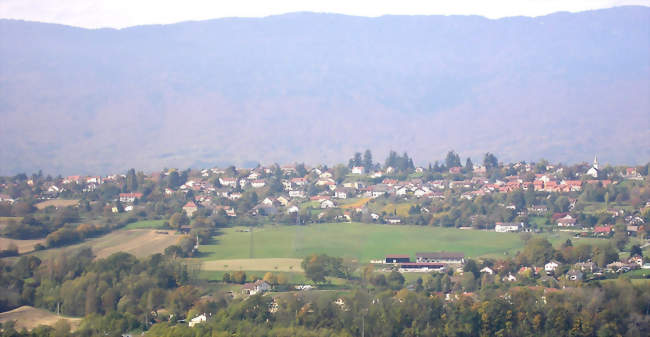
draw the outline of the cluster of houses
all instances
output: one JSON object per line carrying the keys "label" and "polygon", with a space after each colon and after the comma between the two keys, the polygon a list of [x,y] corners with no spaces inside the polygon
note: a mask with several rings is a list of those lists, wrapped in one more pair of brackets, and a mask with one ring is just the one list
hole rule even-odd
{"label": "cluster of houses", "polygon": [[[249,170],[211,168],[193,172],[179,188],[164,188],[164,196],[170,196],[191,192],[192,199],[183,206],[183,211],[190,217],[199,209],[206,208],[218,212],[223,211],[228,217],[236,217],[243,211],[252,216],[299,213],[305,203],[322,210],[317,216],[324,216],[327,210],[338,208],[350,198],[378,198],[384,196],[398,197],[402,199],[446,199],[452,194],[468,200],[492,193],[505,193],[521,189],[551,192],[580,192],[586,184],[597,183],[606,186],[615,182],[603,178],[596,158],[593,164],[583,175],[591,179],[573,180],[563,179],[563,169],[547,165],[545,174],[533,174],[535,167],[529,163],[517,163],[508,165],[521,174],[508,176],[502,179],[490,182],[486,176],[487,171],[484,166],[474,165],[472,179],[456,180],[464,178],[460,174],[464,169],[460,167],[451,167],[447,179],[427,181],[417,178],[402,180],[392,179],[390,174],[395,170],[391,167],[369,171],[360,166],[351,168],[350,174],[343,179],[335,176],[335,170],[317,167],[309,169],[293,165],[281,166],[280,186],[278,186],[276,167],[261,167]],[[105,177],[95,176],[70,176],[46,182],[41,188],[44,198],[56,196],[72,184],[83,186],[83,191],[93,191],[101,184],[124,181],[127,175],[110,175]],[[232,206],[232,202],[223,202],[224,198],[234,202],[242,198],[245,190],[264,189],[266,197],[251,209],[240,210]],[[502,205],[522,215],[548,216],[548,207],[541,205],[520,209],[513,205]],[[560,227],[574,227],[578,225],[577,220],[569,213],[556,213],[551,220]],[[344,221],[350,221],[352,212],[363,212],[376,221],[382,216],[361,206],[345,209],[339,217]],[[118,200],[125,204],[124,211],[134,210],[133,204],[144,196],[140,193],[121,193]],[[494,230],[498,232],[514,232],[526,230],[527,225],[519,223],[497,223]],[[175,171],[167,170],[146,175],[145,180],[160,181]],[[642,178],[634,167],[623,169],[619,176],[629,179]],[[405,220],[396,215],[389,215],[382,218],[386,223],[397,224]],[[0,195],[0,201],[14,201],[6,195]],[[265,192],[274,184],[273,194]],[[631,222],[630,226],[641,226],[644,224]],[[424,168],[418,167],[415,172],[425,172]],[[421,208],[422,213],[431,212],[426,208]],[[576,199],[570,199],[571,205],[575,204]]]}
{"label": "cluster of houses", "polygon": [[[623,273],[638,269],[650,269],[650,264],[644,264],[641,256],[635,255],[624,261],[616,261],[608,264],[603,268],[599,268],[595,263],[590,261],[584,262],[579,262],[571,265],[564,269],[566,272],[560,273],[561,262],[554,260],[547,262],[543,267],[527,266],[520,267],[517,273],[509,273],[501,278],[503,282],[516,282],[525,273],[527,277],[536,276],[543,280],[549,280],[556,281],[561,278],[571,281],[581,281],[585,279],[587,275],[596,278],[602,277],[607,274]],[[481,273],[494,274],[499,270],[499,265],[492,268],[488,267],[481,269]]]}
{"label": "cluster of houses", "polygon": [[373,261],[373,263],[379,263],[393,267],[397,267],[399,272],[419,272],[442,271],[450,265],[457,266],[462,266],[464,263],[464,253],[456,252],[447,252],[443,251],[439,252],[417,252],[415,262],[411,262],[411,255],[399,254],[386,255],[383,260]]}

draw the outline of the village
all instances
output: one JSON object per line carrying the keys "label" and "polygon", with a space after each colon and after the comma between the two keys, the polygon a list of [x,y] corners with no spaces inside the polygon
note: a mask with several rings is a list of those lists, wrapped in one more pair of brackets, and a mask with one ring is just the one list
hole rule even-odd
{"label": "village", "polygon": [[[645,221],[639,211],[650,204],[641,205],[641,200],[636,200],[636,211],[627,207],[617,207],[608,190],[617,189],[617,184],[627,181],[643,183],[644,178],[635,167],[608,168],[604,173],[595,158],[593,164],[579,172],[584,166],[563,167],[546,164],[542,167],[530,163],[496,164],[488,171],[485,165],[455,166],[439,169],[415,167],[407,171],[389,166],[379,169],[378,164],[328,168],[324,166],[310,168],[300,165],[258,167],[253,169],[219,168],[186,171],[168,170],[147,174],[131,172],[131,179],[140,180],[142,185],[163,186],[160,190],[150,188],[146,194],[136,190],[119,193],[112,201],[111,212],[117,213],[143,209],[146,203],[160,199],[187,199],[181,210],[190,218],[199,210],[223,214],[229,218],[245,217],[259,223],[271,222],[298,223],[321,221],[357,221],[396,224],[410,223],[423,224],[421,219],[429,219],[426,223],[461,228],[489,229],[500,232],[538,231],[543,228],[554,230],[569,230],[583,236],[611,236],[614,232],[616,223],[625,223],[628,234],[633,235],[643,228]],[[106,176],[71,176],[48,179],[38,184],[39,193],[33,197],[44,201],[93,195],[99,186],[123,185],[128,175],[114,174]],[[502,214],[485,218],[477,213],[447,222],[431,220],[435,216],[437,205],[445,203],[460,204],[466,201],[471,202],[487,195],[513,195],[497,205]],[[597,223],[584,217],[584,205],[580,205],[578,197],[590,193],[588,201],[606,201],[603,212],[611,216],[610,223]],[[4,182],[0,187],[0,203],[10,204],[19,199],[7,192],[13,187]],[[617,195],[619,201],[629,197],[629,190]],[[24,183],[34,188],[34,179],[26,179]],[[557,206],[557,196],[567,196],[559,199],[565,204]],[[410,205],[408,210],[399,205]]]}

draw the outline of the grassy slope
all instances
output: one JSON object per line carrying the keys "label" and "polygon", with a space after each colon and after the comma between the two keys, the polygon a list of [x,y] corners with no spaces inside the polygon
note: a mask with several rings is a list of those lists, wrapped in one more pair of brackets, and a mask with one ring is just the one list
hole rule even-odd
{"label": "grassy slope", "polygon": [[129,224],[124,228],[127,229],[138,229],[151,228],[155,229],[162,228],[165,221],[163,220],[145,220]]}
{"label": "grassy slope", "polygon": [[[252,235],[254,244],[253,256],[250,256],[251,233],[237,232],[235,228],[225,229],[222,235],[215,238],[216,242],[210,245],[202,245],[200,249],[200,259],[205,260],[236,259],[245,258],[300,258],[313,253],[325,253],[329,255],[354,258],[364,262],[382,257],[387,254],[410,254],[413,258],[416,252],[444,251],[460,251],[471,257],[484,256],[498,256],[506,252],[512,254],[524,246],[518,234],[490,232],[449,228],[351,223],[334,224],[315,224],[307,226],[267,226],[255,229]],[[568,233],[546,234],[551,242],[558,245],[572,235]]]}

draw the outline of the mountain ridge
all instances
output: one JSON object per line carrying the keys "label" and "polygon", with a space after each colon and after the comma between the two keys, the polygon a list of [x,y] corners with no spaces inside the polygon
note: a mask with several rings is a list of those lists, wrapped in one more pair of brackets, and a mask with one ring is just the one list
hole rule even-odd
{"label": "mountain ridge", "polygon": [[576,13],[556,13],[540,17],[513,17],[494,20],[476,16],[385,16],[372,18],[325,14],[304,14],[243,19],[224,19],[96,30],[61,25],[0,20],[0,72],[0,143],[0,174],[42,170],[55,173],[105,173],[135,167],[152,170],[166,167],[255,162],[345,162],[353,152],[371,148],[378,160],[390,150],[407,151],[421,164],[441,159],[450,148],[478,160],[484,152],[493,152],[505,160],[534,160],[544,157],[554,161],[575,162],[589,160],[596,152],[605,162],[639,164],[650,159],[650,104],[648,96],[650,85],[650,7],[632,6]]}

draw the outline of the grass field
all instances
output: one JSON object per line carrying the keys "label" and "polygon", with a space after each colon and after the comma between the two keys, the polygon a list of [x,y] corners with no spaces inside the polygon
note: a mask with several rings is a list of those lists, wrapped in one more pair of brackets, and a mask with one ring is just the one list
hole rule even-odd
{"label": "grass field", "polygon": [[140,221],[129,224],[125,227],[123,228],[128,229],[159,229],[163,227],[164,220],[143,220],[145,221]]}
{"label": "grass field", "polygon": [[222,271],[237,270],[250,271],[265,270],[270,266],[274,271],[293,272],[302,272],[301,263],[302,259],[288,258],[271,258],[267,259],[240,259],[220,260],[204,261],[202,264],[201,269],[205,271]]}
{"label": "grass field", "polygon": [[417,204],[415,203],[400,203],[396,204],[392,203],[389,203],[382,207],[381,211],[385,212],[390,215],[394,214],[396,212],[398,216],[408,217],[408,212],[411,207]]}
{"label": "grass field", "polygon": [[351,200],[347,203],[341,206],[342,209],[354,209],[362,207],[372,198],[361,198],[359,199],[353,199]]}
{"label": "grass field", "polygon": [[35,207],[40,210],[41,210],[50,206],[53,206],[57,208],[60,207],[74,206],[78,204],[79,200],[54,199],[53,199],[52,199],[35,204]]}
{"label": "grass field", "polygon": [[[272,271],[275,275],[282,274],[287,277],[288,283],[292,284],[311,283],[305,276],[303,272],[278,272]],[[212,281],[220,281],[223,279],[223,275],[227,272],[232,274],[233,271],[210,271],[202,270],[199,275],[199,278],[202,279]],[[262,270],[255,271],[247,270],[245,272],[247,276],[247,280],[251,280],[255,278],[263,278],[265,274],[270,271]],[[241,287],[237,284],[234,288],[238,289]]]}
{"label": "grass field", "polygon": [[23,240],[19,240],[1,237],[0,238],[0,249],[7,249],[11,243],[15,244],[18,248],[19,254],[30,252],[34,250],[34,245],[39,243],[43,244],[45,241],[45,239]]}
{"label": "grass field", "polygon": [[[44,258],[51,254],[55,254],[64,250],[73,249],[88,246],[92,247],[93,252],[97,258],[105,258],[116,252],[126,252],[134,255],[138,257],[145,257],[157,253],[163,253],[165,248],[176,243],[182,235],[170,230],[168,231],[159,231],[147,229],[134,229],[130,230],[121,230],[115,231],[100,237],[89,239],[82,243],[70,246],[44,250],[33,253],[40,258]],[[156,232],[166,232],[169,234],[162,234]]]}
{"label": "grass field", "polygon": [[[353,223],[329,223],[304,226],[266,226],[254,229],[252,233],[236,231],[241,228],[224,228],[222,235],[216,236],[214,244],[202,245],[199,249],[199,259],[204,261],[241,259],[300,258],[315,253],[325,253],[329,255],[357,259],[362,263],[381,258],[388,254],[409,254],[414,258],[415,252],[446,251],[456,251],[463,252],[470,257],[488,256],[493,257],[504,256],[504,252],[511,255],[523,247],[523,242],[517,233],[502,233],[446,228],[399,225],[384,225]],[[555,232],[544,234],[554,245],[564,241],[572,234]],[[273,270],[273,266],[269,265],[262,270]],[[251,239],[254,245],[251,250]]]}
{"label": "grass field", "polygon": [[0,323],[4,323],[10,321],[16,321],[16,325],[15,328],[19,331],[24,328],[30,330],[40,325],[54,325],[58,320],[63,319],[67,321],[74,331],[78,327],[81,321],[81,318],[77,318],[60,316],[45,310],[36,308],[29,306],[22,306],[13,310],[1,313],[0,314]]}
{"label": "grass field", "polygon": [[[605,211],[607,207],[605,202],[585,202],[584,212],[590,214],[599,214]],[[608,208],[613,209],[622,209],[629,212],[633,210],[633,207],[629,204],[610,202]]]}

